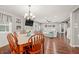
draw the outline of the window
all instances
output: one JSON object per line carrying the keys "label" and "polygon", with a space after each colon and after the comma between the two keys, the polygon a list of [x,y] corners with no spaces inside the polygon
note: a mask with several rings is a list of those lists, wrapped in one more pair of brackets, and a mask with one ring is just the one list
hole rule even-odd
{"label": "window", "polygon": [[1,33],[5,32],[3,33],[7,32],[10,32],[11,30],[11,26],[12,28],[11,23],[7,24],[0,24],[0,33],[3,32]]}

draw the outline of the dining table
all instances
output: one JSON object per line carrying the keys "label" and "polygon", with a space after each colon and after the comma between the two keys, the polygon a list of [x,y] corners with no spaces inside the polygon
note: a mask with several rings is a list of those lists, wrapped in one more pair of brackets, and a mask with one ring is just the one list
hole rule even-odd
{"label": "dining table", "polygon": [[[19,50],[20,54],[23,54],[24,48],[25,47],[28,45],[28,39],[33,35],[35,34],[33,33],[29,34],[31,35],[23,34],[18,34],[18,38],[17,36],[18,40]],[[26,48],[26,50],[27,50],[27,49]]]}

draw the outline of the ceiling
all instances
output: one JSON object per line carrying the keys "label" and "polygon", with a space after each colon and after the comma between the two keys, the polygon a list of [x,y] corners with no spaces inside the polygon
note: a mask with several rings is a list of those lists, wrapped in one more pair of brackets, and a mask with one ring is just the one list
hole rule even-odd
{"label": "ceiling", "polygon": [[[53,22],[60,22],[66,20],[69,16],[72,11],[79,6],[77,5],[31,5],[31,10],[32,14],[36,16],[34,20],[35,21],[42,22],[46,23],[44,22],[47,22],[47,20]],[[15,15],[16,16],[18,16],[22,18],[24,17],[24,14],[28,12],[28,6],[26,5],[0,5],[0,9],[2,9],[6,11]]]}

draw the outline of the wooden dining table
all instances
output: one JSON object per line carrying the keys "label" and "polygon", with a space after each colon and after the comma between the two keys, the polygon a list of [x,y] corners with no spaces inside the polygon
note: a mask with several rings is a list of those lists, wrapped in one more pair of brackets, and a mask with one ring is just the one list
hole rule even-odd
{"label": "wooden dining table", "polygon": [[[28,34],[19,34],[18,36],[18,40],[19,50],[20,54],[24,54],[23,53],[25,49],[25,47],[26,47],[30,44],[28,44],[28,39],[33,35],[35,34],[33,33],[29,36],[26,35]],[[26,50],[27,50],[28,49],[26,49]]]}

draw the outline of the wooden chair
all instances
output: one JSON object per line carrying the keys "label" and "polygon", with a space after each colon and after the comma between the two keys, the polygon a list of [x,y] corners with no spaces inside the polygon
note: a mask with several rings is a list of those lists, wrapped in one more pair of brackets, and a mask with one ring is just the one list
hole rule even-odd
{"label": "wooden chair", "polygon": [[26,51],[24,47],[26,47],[26,44],[24,44],[18,45],[18,41],[17,34],[15,31],[13,34],[11,33],[7,35],[7,38],[10,46],[11,52],[12,53],[17,53],[15,54],[19,53],[17,54],[22,54],[26,53]]}
{"label": "wooden chair", "polygon": [[16,32],[14,32],[13,35],[17,43],[18,43],[18,39],[17,36],[18,36]]}
{"label": "wooden chair", "polygon": [[[29,47],[29,43],[27,43],[25,44],[18,45],[19,49],[19,54],[24,54],[28,52],[26,50],[28,49],[26,49],[28,45]],[[18,37],[17,39],[18,36],[16,32],[14,32],[13,35],[17,43],[18,43]]]}
{"label": "wooden chair", "polygon": [[11,53],[16,54],[14,53],[18,54],[19,52],[19,47],[17,41],[14,36],[10,33],[7,35],[7,37],[9,44],[11,52]]}
{"label": "wooden chair", "polygon": [[28,51],[30,54],[37,54],[44,53],[44,35],[42,34],[36,34],[32,36],[31,36],[28,41],[28,43],[31,43],[31,45]]}

